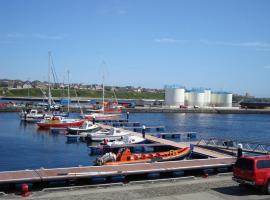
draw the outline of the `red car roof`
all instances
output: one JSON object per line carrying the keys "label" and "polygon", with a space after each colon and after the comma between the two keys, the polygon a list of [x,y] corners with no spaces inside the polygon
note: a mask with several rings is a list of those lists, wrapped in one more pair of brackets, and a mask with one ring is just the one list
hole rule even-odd
{"label": "red car roof", "polygon": [[267,159],[270,160],[270,155],[263,155],[261,156],[243,156],[239,158],[241,158],[255,160],[263,160]]}

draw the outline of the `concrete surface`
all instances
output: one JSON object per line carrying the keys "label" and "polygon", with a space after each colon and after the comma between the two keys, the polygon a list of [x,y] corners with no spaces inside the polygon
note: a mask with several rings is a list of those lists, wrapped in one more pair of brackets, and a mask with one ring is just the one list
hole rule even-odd
{"label": "concrete surface", "polygon": [[[185,179],[176,181],[169,181],[140,183],[134,184],[117,184],[111,187],[97,187],[95,188],[86,186],[74,188],[70,188],[42,191],[33,193],[31,197],[27,197],[23,199],[52,200],[52,199],[59,200],[69,199],[74,200],[94,199],[99,200],[103,199],[108,200],[123,200],[130,199],[134,200],[138,199],[157,200],[165,200],[169,199],[182,200],[235,200],[263,200],[270,199],[270,196],[264,195],[258,189],[239,187],[238,184],[231,180],[231,175],[227,176],[214,176],[206,178]],[[12,194],[5,196],[0,196],[0,199],[19,199],[22,197]]]}

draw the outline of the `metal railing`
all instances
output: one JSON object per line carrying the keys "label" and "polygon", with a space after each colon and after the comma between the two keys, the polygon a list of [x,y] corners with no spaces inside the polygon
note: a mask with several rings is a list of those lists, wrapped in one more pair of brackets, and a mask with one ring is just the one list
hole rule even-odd
{"label": "metal railing", "polygon": [[252,153],[265,154],[270,154],[270,143],[263,142],[261,141],[247,140],[243,140],[227,138],[220,138],[214,137],[212,138],[201,138],[196,145],[198,146],[211,147],[217,147],[215,148],[225,149],[229,150],[236,151],[238,147],[238,144],[242,144],[242,148],[244,152]]}

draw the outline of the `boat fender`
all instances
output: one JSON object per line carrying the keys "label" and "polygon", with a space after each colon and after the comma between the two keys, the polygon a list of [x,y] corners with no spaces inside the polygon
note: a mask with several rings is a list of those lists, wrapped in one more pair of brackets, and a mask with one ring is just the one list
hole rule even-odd
{"label": "boat fender", "polygon": [[108,139],[106,138],[104,138],[103,144],[106,145],[108,144]]}
{"label": "boat fender", "polygon": [[96,163],[98,165],[102,165],[106,163],[107,162],[112,162],[116,161],[116,155],[114,153],[110,152],[105,154],[99,158],[97,158]]}

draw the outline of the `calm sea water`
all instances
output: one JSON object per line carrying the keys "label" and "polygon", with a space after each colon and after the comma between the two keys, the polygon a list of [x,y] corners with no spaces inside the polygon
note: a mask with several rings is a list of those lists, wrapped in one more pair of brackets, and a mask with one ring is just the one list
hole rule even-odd
{"label": "calm sea water", "polygon": [[[38,130],[36,124],[25,124],[20,122],[18,113],[0,113],[0,171],[27,169],[62,167],[67,167],[83,165],[91,165],[95,157],[89,155],[89,151],[85,143],[74,143],[68,144],[64,135],[59,134],[55,135],[48,132]],[[167,131],[191,131],[198,132],[199,137],[208,137],[212,136],[260,140],[266,142],[270,142],[270,115],[260,115],[228,114],[224,115],[218,114],[181,114],[149,113],[145,114],[141,113],[136,114],[130,113],[130,121],[140,122],[146,125],[165,125]]]}

